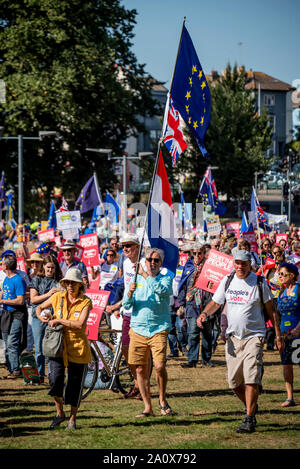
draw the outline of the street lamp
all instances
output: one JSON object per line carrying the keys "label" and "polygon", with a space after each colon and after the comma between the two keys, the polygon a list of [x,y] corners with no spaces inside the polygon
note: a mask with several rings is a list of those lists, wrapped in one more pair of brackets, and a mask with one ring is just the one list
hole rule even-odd
{"label": "street lamp", "polygon": [[18,223],[22,224],[24,220],[24,197],[23,174],[23,140],[37,140],[41,141],[45,136],[56,136],[58,132],[54,131],[40,131],[38,137],[24,137],[23,135],[3,137],[3,132],[4,128],[0,126],[0,139],[7,140],[18,140]]}

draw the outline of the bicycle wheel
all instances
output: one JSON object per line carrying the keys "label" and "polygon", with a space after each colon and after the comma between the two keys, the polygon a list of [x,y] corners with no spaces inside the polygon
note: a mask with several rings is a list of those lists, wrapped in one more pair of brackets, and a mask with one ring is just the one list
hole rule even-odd
{"label": "bicycle wheel", "polygon": [[91,345],[92,360],[88,365],[87,377],[85,378],[89,377],[88,382],[88,387],[84,389],[82,393],[81,400],[85,399],[90,393],[93,389],[98,378],[98,374],[99,368],[98,358],[96,353],[92,346]]}
{"label": "bicycle wheel", "polygon": [[122,394],[127,394],[125,393],[129,392],[132,387],[134,380],[134,378],[129,367],[128,366],[126,361],[123,355],[121,354],[116,364],[116,373],[117,373],[115,381],[118,387]]}

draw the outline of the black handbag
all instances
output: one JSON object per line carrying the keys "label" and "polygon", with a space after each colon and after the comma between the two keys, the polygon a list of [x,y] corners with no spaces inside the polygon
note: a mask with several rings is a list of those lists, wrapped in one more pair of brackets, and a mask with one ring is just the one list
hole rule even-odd
{"label": "black handbag", "polygon": [[[53,358],[58,358],[62,356],[64,339],[63,334],[63,325],[59,323],[56,327],[52,327],[48,324],[45,330],[45,334],[42,343],[42,349],[44,357]],[[63,303],[63,297],[61,300],[60,311],[62,311]]]}

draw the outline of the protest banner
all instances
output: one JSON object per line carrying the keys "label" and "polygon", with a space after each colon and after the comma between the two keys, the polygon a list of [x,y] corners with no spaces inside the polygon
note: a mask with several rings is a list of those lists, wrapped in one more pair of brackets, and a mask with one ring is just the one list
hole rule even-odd
{"label": "protest banner", "polygon": [[280,234],[276,234],[276,245],[280,245],[279,244],[282,239],[286,241],[287,244],[287,235],[286,233],[282,233]]}
{"label": "protest banner", "polygon": [[62,245],[61,237],[59,236],[55,236],[55,244],[57,247],[61,247]]}
{"label": "protest banner", "polygon": [[251,232],[246,232],[241,234],[241,235],[243,238],[244,239],[250,243],[250,252],[254,252],[258,253],[258,248],[257,244],[256,237],[255,233],[253,231]]}
{"label": "protest banner", "polygon": [[226,223],[226,230],[228,234],[231,233],[233,233],[236,238],[239,238],[240,236],[240,230],[241,224],[238,222],[233,222],[229,223]]}
{"label": "protest banner", "polygon": [[82,235],[80,238],[80,244],[84,249],[82,259],[85,265],[92,266],[100,265],[99,264],[100,260],[99,255],[99,251],[98,238],[97,233],[91,233],[93,234]]}
{"label": "protest banner", "polygon": [[17,260],[17,269],[26,273],[27,273],[27,270],[25,261],[24,257],[18,257]]}
{"label": "protest banner", "polygon": [[196,283],[196,287],[209,292],[214,293],[219,285],[224,276],[228,274],[232,271],[233,267],[233,257],[224,253],[211,249],[208,257],[204,264],[202,270]]}
{"label": "protest banner", "polygon": [[98,331],[101,318],[104,311],[106,307],[110,293],[109,291],[94,290],[88,289],[85,293],[91,300],[93,304],[93,307],[89,314],[87,321],[86,328],[86,335],[89,340],[98,340]]}
{"label": "protest banner", "polygon": [[84,248],[78,244],[75,244],[76,250],[74,257],[76,260],[81,261],[82,259],[83,254],[84,250]]}
{"label": "protest banner", "polygon": [[47,230],[48,222],[48,220],[43,220],[45,221],[41,221],[41,231],[43,231]]}
{"label": "protest banner", "polygon": [[55,235],[54,230],[53,228],[42,231],[37,232],[38,240],[42,242],[46,240],[53,242],[55,241]]}

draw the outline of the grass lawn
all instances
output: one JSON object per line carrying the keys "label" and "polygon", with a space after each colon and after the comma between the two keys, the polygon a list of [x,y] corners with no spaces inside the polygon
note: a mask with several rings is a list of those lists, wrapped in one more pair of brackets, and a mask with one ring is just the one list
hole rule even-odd
{"label": "grass lawn", "polygon": [[[260,448],[277,449],[300,449],[300,366],[294,366],[296,407],[285,409],[280,406],[286,397],[280,362],[278,352],[264,352],[265,371],[263,380],[264,392],[260,395],[256,432],[249,435],[237,434],[235,430],[243,418],[243,408],[240,402],[227,387],[224,346],[220,343],[213,357],[214,368],[204,368],[182,369],[179,365],[187,359],[180,357],[168,361],[168,401],[177,415],[170,417],[160,416],[156,384],[153,378],[152,389],[155,417],[146,419],[136,419],[135,415],[143,410],[143,403],[135,400],[124,400],[121,395],[105,390],[95,390],[83,401],[79,411],[76,431],[66,431],[64,422],[57,430],[48,430],[49,426],[55,414],[55,408],[51,397],[47,395],[48,384],[37,386],[25,386],[22,379],[0,381],[0,449],[184,449],[256,449]],[[8,374],[2,366],[0,370],[0,378]]]}

